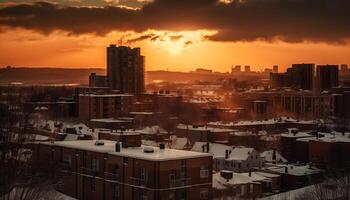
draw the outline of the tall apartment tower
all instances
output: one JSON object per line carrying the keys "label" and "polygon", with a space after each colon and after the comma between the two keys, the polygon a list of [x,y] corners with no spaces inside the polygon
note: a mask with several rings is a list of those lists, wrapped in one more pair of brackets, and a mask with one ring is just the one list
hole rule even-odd
{"label": "tall apartment tower", "polygon": [[141,55],[140,48],[133,48],[122,46],[110,45],[107,49],[107,75],[109,83],[109,87],[114,90],[118,90],[123,93],[140,94],[144,92],[144,56]]}
{"label": "tall apartment tower", "polygon": [[297,88],[299,89],[308,90],[312,90],[313,88],[314,67],[314,64],[293,64],[291,70],[287,71],[291,76],[292,85]]}
{"label": "tall apartment tower", "polygon": [[318,88],[322,91],[324,90],[328,90],[334,87],[338,86],[339,82],[339,66],[337,65],[318,65],[316,70],[317,74],[316,81],[317,79],[317,84]]}

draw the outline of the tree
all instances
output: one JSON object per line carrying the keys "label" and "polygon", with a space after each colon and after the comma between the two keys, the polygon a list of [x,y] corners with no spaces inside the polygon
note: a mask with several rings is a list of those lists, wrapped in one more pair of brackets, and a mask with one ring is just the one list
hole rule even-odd
{"label": "tree", "polygon": [[[37,166],[33,160],[30,142],[36,136],[27,133],[30,117],[30,113],[26,113],[22,110],[23,106],[21,99],[9,96],[5,103],[0,104],[0,186],[0,200],[13,199],[45,199],[45,196],[54,194],[54,188],[55,184],[58,184],[53,177],[49,169],[43,170],[47,166]],[[54,195],[49,199],[58,199]],[[6,94],[9,95],[10,91]]]}

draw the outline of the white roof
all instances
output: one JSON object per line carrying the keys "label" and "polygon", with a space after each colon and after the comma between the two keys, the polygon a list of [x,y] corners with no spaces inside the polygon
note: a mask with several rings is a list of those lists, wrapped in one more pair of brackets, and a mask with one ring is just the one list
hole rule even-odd
{"label": "white roof", "polygon": [[[274,160],[272,159],[273,155],[273,150],[269,150],[262,152],[260,155],[260,156],[265,158],[265,161],[269,162],[273,162]],[[276,162],[281,162],[286,163],[288,162],[277,150],[276,152]]]}
{"label": "white roof", "polygon": [[294,138],[298,138],[309,137],[313,137],[313,135],[309,134],[309,130],[308,132],[304,132],[290,133],[291,132],[281,134],[281,137]]}
{"label": "white roof", "polygon": [[294,165],[278,165],[274,166],[265,168],[269,171],[279,173],[285,174],[285,168],[288,167],[288,174],[290,174],[296,176],[302,176],[316,174],[321,172],[323,171],[315,167],[311,167],[308,165],[300,165],[302,166]]}
{"label": "white roof", "polygon": [[[232,148],[232,147],[222,144],[213,143],[209,143],[209,152],[212,156],[213,154],[213,158],[224,158],[226,150],[231,150]],[[191,151],[202,152],[202,146],[208,144],[204,142],[195,142],[195,143],[192,148]]]}
{"label": "white roof", "polygon": [[232,132],[235,130],[231,129],[216,128],[205,126],[197,126],[191,125],[179,124],[177,127],[177,129],[187,130],[200,131],[218,132]]}
{"label": "white roof", "polygon": [[240,147],[234,147],[227,160],[247,160],[248,158],[254,150],[254,148]]}
{"label": "white roof", "polygon": [[146,146],[137,147],[121,148],[120,152],[115,152],[115,146],[116,142],[107,140],[98,140],[105,143],[102,145],[95,145],[96,140],[78,140],[74,141],[62,141],[51,143],[46,143],[46,144],[70,148],[83,150],[96,152],[107,153],[113,155],[117,155],[119,156],[135,158],[144,160],[159,161],[173,160],[195,158],[205,157],[209,157],[212,155],[205,153],[187,151],[171,149],[167,149],[161,150],[157,147],[152,147],[155,151],[152,153],[144,153],[144,149]]}

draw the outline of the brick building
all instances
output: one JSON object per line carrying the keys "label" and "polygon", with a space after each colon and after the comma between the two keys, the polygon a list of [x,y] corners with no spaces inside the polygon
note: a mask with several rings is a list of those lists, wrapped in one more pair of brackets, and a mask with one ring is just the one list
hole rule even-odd
{"label": "brick building", "polygon": [[59,166],[57,169],[58,176],[62,178],[63,184],[57,189],[63,193],[78,199],[160,199],[210,199],[211,195],[212,179],[212,157],[210,154],[169,149],[142,146],[134,140],[130,140],[123,138],[118,142],[106,140],[70,141],[50,143],[42,143],[36,146],[35,152],[35,156],[40,161],[52,163],[52,167]]}
{"label": "brick building", "polygon": [[84,119],[90,119],[111,118],[120,116],[124,114],[128,113],[132,104],[133,95],[125,94],[97,94],[90,93],[86,94],[79,94],[79,118]]}

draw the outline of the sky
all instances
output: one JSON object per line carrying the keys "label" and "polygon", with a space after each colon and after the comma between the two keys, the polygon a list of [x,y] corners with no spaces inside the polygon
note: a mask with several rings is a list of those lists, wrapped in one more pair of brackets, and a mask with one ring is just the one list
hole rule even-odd
{"label": "sky", "polygon": [[0,66],[57,67],[86,68],[104,68],[106,64],[106,47],[110,44],[125,45],[133,47],[141,47],[142,54],[146,57],[146,70],[190,71],[199,68],[205,68],[223,72],[230,71],[231,65],[250,65],[253,70],[261,71],[274,65],[280,65],[281,72],[294,63],[339,64],[350,64],[350,1],[346,0],[53,0],[47,1],[19,0],[0,0]]}

